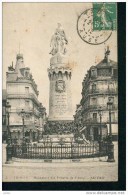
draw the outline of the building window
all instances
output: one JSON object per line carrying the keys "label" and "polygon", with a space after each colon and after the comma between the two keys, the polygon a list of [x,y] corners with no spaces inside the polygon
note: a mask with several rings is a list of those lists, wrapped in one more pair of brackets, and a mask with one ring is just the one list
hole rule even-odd
{"label": "building window", "polygon": [[97,113],[93,113],[93,119],[97,119]]}
{"label": "building window", "polygon": [[116,79],[118,77],[118,73],[117,69],[113,69],[113,75]]}
{"label": "building window", "polygon": [[28,94],[29,92],[29,87],[25,87],[25,93]]}
{"label": "building window", "polygon": [[30,132],[25,131],[27,132],[25,132],[25,137],[29,137],[30,136]]}
{"label": "building window", "polygon": [[115,103],[114,102],[114,97],[110,96],[112,97],[108,97],[108,101]]}
{"label": "building window", "polygon": [[97,103],[97,98],[93,97],[92,99],[91,97],[91,105],[96,105]]}
{"label": "building window", "polygon": [[115,112],[111,112],[111,122],[115,122]]}
{"label": "building window", "polygon": [[25,77],[28,77],[28,72],[25,72]]}
{"label": "building window", "polygon": [[92,92],[95,92],[96,90],[96,84],[94,82],[92,85]]}
{"label": "building window", "polygon": [[25,105],[28,109],[29,106],[29,102],[30,104],[29,100],[26,100],[25,103]]}
{"label": "building window", "polygon": [[95,69],[92,69],[91,71],[91,75],[92,77],[96,77],[97,75],[97,73]]}
{"label": "building window", "polygon": [[108,84],[108,89],[110,92],[114,91],[115,87],[114,86],[114,82],[113,84],[112,82]]}

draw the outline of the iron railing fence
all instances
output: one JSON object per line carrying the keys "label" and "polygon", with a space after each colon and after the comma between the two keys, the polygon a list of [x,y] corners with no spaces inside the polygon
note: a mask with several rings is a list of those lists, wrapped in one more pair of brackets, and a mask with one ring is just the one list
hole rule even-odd
{"label": "iron railing fence", "polygon": [[89,158],[96,157],[107,156],[108,154],[108,143],[106,142],[98,143],[92,142],[92,143],[85,145],[86,144],[70,143],[59,144],[57,143],[42,143],[42,145],[40,146],[33,146],[29,144],[23,145],[18,145],[14,144],[9,146],[9,148],[7,145],[7,155],[9,154],[10,157],[12,158],[12,157],[24,159],[72,159]]}

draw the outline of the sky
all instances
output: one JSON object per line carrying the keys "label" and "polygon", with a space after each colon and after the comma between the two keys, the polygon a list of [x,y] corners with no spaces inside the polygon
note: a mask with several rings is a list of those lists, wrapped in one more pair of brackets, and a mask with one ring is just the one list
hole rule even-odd
{"label": "sky", "polygon": [[53,57],[49,54],[50,50],[50,42],[51,38],[55,31],[57,27],[57,23],[61,23],[65,32],[68,42],[67,51],[68,49],[67,55],[70,61],[74,62],[74,66],[72,71],[72,96],[73,112],[75,112],[76,104],[79,104],[81,99],[82,86],[82,82],[87,71],[91,66],[95,65],[104,58],[105,47],[109,45],[111,53],[110,54],[110,58],[115,61],[117,61],[117,32],[115,31],[112,32],[112,36],[103,44],[97,45],[91,45],[83,41],[79,36],[77,32],[77,20],[79,15],[87,9],[92,7],[92,3],[3,3],[3,88],[6,89],[6,73],[13,60],[14,66],[16,62],[16,56],[19,51],[19,44],[20,46],[20,53],[23,53],[25,66],[30,68],[33,75],[35,81],[38,86],[39,94],[39,101],[45,106],[48,114],[49,108],[49,82],[47,70],[50,66],[50,58]]}

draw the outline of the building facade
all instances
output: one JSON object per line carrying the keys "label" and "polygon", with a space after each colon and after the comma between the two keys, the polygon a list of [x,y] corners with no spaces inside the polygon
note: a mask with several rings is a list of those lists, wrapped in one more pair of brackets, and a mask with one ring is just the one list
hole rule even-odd
{"label": "building facade", "polygon": [[[117,140],[118,132],[118,78],[117,71],[118,73],[117,63],[109,59],[110,51],[108,47],[106,52],[105,50],[105,56],[103,60],[99,63],[97,65],[93,66],[88,70],[82,83],[82,87],[81,112],[75,112],[81,114],[81,121],[84,126],[86,126],[86,138],[92,140],[99,140],[100,130],[102,130],[102,138],[106,136],[109,132],[109,111],[107,105],[107,101],[112,101],[113,104],[111,112],[111,118],[112,130],[113,138]],[[100,114],[101,116],[101,121],[100,118]]]}
{"label": "building facade", "polygon": [[[11,136],[12,140],[18,139],[18,142],[21,142],[23,138],[23,117],[24,119],[24,132],[26,141],[31,142],[31,141],[35,141],[39,139],[41,139],[42,136],[44,123],[46,115],[46,111],[42,104],[38,101],[38,95],[39,93],[37,89],[37,86],[30,71],[30,67],[25,67],[24,62],[23,55],[19,53],[16,57],[16,64],[14,69],[13,67],[13,63],[12,66],[8,67],[8,71],[6,74],[6,84],[7,96],[7,100],[11,106],[10,119],[10,128]],[[24,114],[21,113],[22,109],[24,110]]]}

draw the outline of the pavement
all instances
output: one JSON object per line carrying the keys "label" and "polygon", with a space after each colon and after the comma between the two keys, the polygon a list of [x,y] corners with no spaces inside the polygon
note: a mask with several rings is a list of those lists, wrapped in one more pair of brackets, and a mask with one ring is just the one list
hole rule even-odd
{"label": "pavement", "polygon": [[13,182],[20,181],[29,182],[34,181],[32,182],[61,181],[103,181],[118,181],[118,143],[114,141],[114,148],[115,162],[111,163],[107,162],[107,157],[97,158],[83,159],[82,158],[80,162],[73,162],[70,160],[58,160],[50,162],[45,162],[41,160],[26,160],[22,160],[18,161],[18,159],[14,159],[16,160],[10,164],[6,164],[6,146],[7,145],[3,144],[3,181],[8,181]]}

